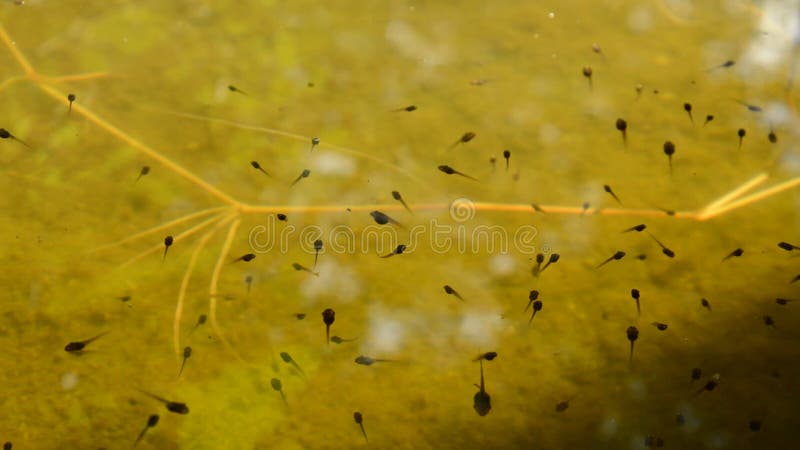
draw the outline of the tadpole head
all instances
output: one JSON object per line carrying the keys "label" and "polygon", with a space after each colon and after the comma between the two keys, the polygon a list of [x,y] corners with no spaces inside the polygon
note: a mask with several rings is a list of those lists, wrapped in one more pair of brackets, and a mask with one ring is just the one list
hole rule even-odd
{"label": "tadpole head", "polygon": [[493,352],[488,352],[483,355],[483,359],[490,361],[491,361],[497,357],[498,356],[497,352],[491,351]]}
{"label": "tadpole head", "polygon": [[323,321],[328,327],[334,323],[335,319],[335,311],[329,308],[325,309],[322,313]]}
{"label": "tadpole head", "polygon": [[491,408],[491,399],[489,394],[482,389],[474,395],[474,408],[479,416],[486,416],[490,412]]}
{"label": "tadpole head", "polygon": [[638,329],[634,326],[629,326],[626,331],[627,337],[628,340],[632,342],[636,341],[638,338],[639,333]]}

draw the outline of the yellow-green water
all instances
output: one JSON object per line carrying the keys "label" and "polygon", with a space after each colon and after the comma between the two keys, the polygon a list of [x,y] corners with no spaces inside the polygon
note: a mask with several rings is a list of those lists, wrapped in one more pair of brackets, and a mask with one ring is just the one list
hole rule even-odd
{"label": "yellow-green water", "polygon": [[[763,172],[768,178],[744,196],[800,176],[794,87],[788,91],[798,10],[795,2],[566,1],[562,2],[367,2],[33,1],[0,3],[4,40],[0,50],[0,125],[25,143],[0,140],[1,261],[0,330],[0,439],[23,449],[130,448],[152,413],[162,417],[138,448],[235,449],[365,448],[353,411],[362,412],[370,448],[633,448],[644,448],[646,436],[660,437],[668,448],[790,448],[797,425],[800,302],[777,306],[775,297],[800,300],[800,258],[776,247],[781,240],[800,245],[800,191],[796,186],[702,221],[702,208]],[[181,223],[113,247],[99,248],[191,213],[223,206],[221,220],[184,239],[178,235],[213,215]],[[407,226],[387,248],[360,239],[375,225],[368,212],[380,209]],[[498,226],[510,243],[508,251],[458,249],[479,226]],[[473,357],[488,350],[500,355],[483,366],[493,409],[483,418],[472,407],[480,370]],[[291,269],[294,262],[313,267],[312,225],[326,243],[314,276]],[[263,229],[295,228],[285,247],[263,248]],[[189,415],[171,414],[136,388],[189,404]],[[321,311],[336,310],[332,333],[354,342],[326,345]],[[641,222],[677,255],[668,259],[645,233],[619,233]],[[529,326],[525,307],[530,289],[539,290],[544,307]],[[538,278],[530,273],[537,252],[562,256]],[[83,355],[67,354],[64,345],[105,332]],[[380,257],[419,229],[411,252],[385,259]],[[354,251],[338,251],[331,237],[348,235],[359,241]],[[633,324],[640,330],[631,366],[625,330]],[[479,183],[435,170],[442,163],[480,179]],[[353,363],[358,355],[398,360],[367,367]],[[672,175],[661,146],[668,139],[676,144]],[[305,379],[277,356],[285,350],[305,371]],[[618,117],[629,121],[627,146],[613,126]],[[510,240],[520,229],[536,236],[523,247]],[[179,380],[180,353],[187,344],[194,350]],[[391,198],[397,189],[415,211],[413,217]],[[633,287],[643,292],[641,318],[629,294]],[[596,270],[598,264],[620,249],[628,256]],[[269,384],[271,378],[280,378],[289,408]],[[215,323],[191,328],[214,305]],[[719,388],[693,396],[716,373]],[[173,333],[177,306],[188,272],[177,333]],[[166,235],[177,236],[164,261],[161,244]],[[449,148],[466,131],[477,133],[473,141]],[[574,214],[554,206],[579,208],[588,201],[589,214]],[[593,89],[580,73],[584,65],[593,67]],[[228,263],[249,251],[258,254],[252,262]],[[447,283],[464,297],[463,303],[443,292]],[[746,110],[736,99],[765,108],[760,114]],[[658,208],[678,210],[678,217],[646,212]],[[683,102],[693,103],[694,126],[682,108]],[[287,188],[305,167],[312,175]],[[502,150],[511,150],[510,169],[505,171]],[[699,382],[689,379],[693,367],[704,370]],[[467,221],[449,206],[466,205]],[[249,167],[257,159],[272,178]],[[567,411],[555,412],[556,403],[571,399]],[[609,184],[625,206],[602,191]],[[707,71],[730,58],[736,66]],[[274,221],[276,212],[288,212],[288,223]],[[670,325],[663,333],[650,324],[656,320]],[[720,262],[739,246],[744,255]],[[739,151],[737,128],[748,130]],[[320,136],[321,144],[309,152],[311,136]],[[750,420],[762,421],[761,431],[750,431]],[[535,213],[530,203],[542,204],[548,214]],[[66,94],[78,97],[70,114]],[[390,112],[414,104],[414,112]],[[135,181],[144,165],[152,171]],[[440,237],[433,227],[450,226]]]}

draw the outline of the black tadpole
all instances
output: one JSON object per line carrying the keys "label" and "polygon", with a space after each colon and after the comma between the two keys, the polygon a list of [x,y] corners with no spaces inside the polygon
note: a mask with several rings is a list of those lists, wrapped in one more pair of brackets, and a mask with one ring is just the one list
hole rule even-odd
{"label": "black tadpole", "polygon": [[282,389],[282,384],[280,380],[276,378],[272,378],[271,381],[271,385],[273,389],[279,393],[286,407],[288,408],[288,402],[284,393]]}
{"label": "black tadpole", "polygon": [[352,342],[356,340],[357,338],[350,339],[346,339],[336,335],[330,337],[330,342],[332,342],[336,344],[341,344],[347,342]]}
{"label": "black tadpole", "polygon": [[772,129],[768,135],[768,139],[770,143],[776,143],[778,139],[777,140],[777,136],[774,131]]}
{"label": "black tadpole", "polygon": [[632,361],[634,349],[634,343],[638,338],[639,333],[638,329],[634,326],[629,326],[626,331],[627,338],[630,342],[630,352],[629,361],[632,365]]}
{"label": "black tadpole", "polygon": [[16,137],[7,130],[4,128],[0,128],[0,139],[11,139],[18,142],[26,147],[31,148],[30,145]]}
{"label": "black tadpole", "polygon": [[281,359],[286,363],[292,365],[305,379],[305,374],[304,372],[297,362],[286,352],[281,352],[280,355]]}
{"label": "black tadpole", "polygon": [[631,292],[631,297],[635,300],[637,309],[637,315],[641,317],[640,302],[640,293],[638,289],[632,289]]}
{"label": "black tadpole", "polygon": [[232,85],[229,85],[228,87],[229,91],[234,92],[236,92],[244,95],[248,95],[247,93],[236,87]]}
{"label": "black tadpole", "polygon": [[251,166],[255,169],[261,172],[267,176],[270,176],[270,174],[263,169],[263,168],[256,160],[250,162]]}
{"label": "black tadpole", "polygon": [[624,145],[628,144],[627,143],[627,134],[626,136],[627,128],[627,123],[624,119],[620,118],[619,117],[616,121],[616,129],[621,132]]}
{"label": "black tadpole", "polygon": [[154,414],[149,416],[147,423],[144,429],[140,433],[137,438],[134,444],[135,448],[143,438],[148,429],[155,427],[159,421],[159,415]]}
{"label": "black tadpole", "polygon": [[330,343],[330,336],[329,332],[330,330],[330,326],[334,323],[335,319],[335,311],[329,308],[323,311],[322,314],[323,321],[326,326],[326,343]]}
{"label": "black tadpole", "polygon": [[675,152],[675,145],[670,141],[666,141],[663,145],[663,150],[664,154],[668,156],[668,160],[669,164],[670,174],[672,174],[672,158]]}
{"label": "black tadpole", "polygon": [[566,411],[569,407],[569,404],[572,399],[568,399],[560,402],[556,404],[555,408],[555,412],[559,412],[558,413]]}
{"label": "black tadpole", "polygon": [[309,177],[310,173],[311,173],[309,169],[304,169],[301,173],[290,185],[290,187],[292,187],[300,181],[301,179]]}
{"label": "black tadpole", "polygon": [[535,317],[536,313],[542,310],[543,306],[543,304],[541,300],[536,300],[532,302],[532,312],[531,316],[529,320],[529,325]]}
{"label": "black tadpole", "polygon": [[540,273],[544,271],[551,265],[557,263],[560,259],[560,254],[556,253],[552,253],[549,257],[547,262],[541,269],[538,273]]}
{"label": "black tadpole", "polygon": [[252,284],[253,280],[253,276],[248,274],[248,275],[245,276],[244,280],[247,287],[247,294],[250,294]]}
{"label": "black tadpole", "polygon": [[401,203],[406,210],[413,215],[413,212],[406,203],[399,192],[395,190],[391,192],[393,199]]}
{"label": "black tadpole", "polygon": [[800,250],[800,247],[789,243],[785,242],[782,241],[777,244],[779,248],[780,248],[787,251]]}
{"label": "black tadpole", "polygon": [[140,172],[136,179],[134,183],[136,183],[143,177],[149,174],[150,170],[150,166],[144,165],[140,170]]}
{"label": "black tadpole", "polygon": [[447,165],[438,165],[438,170],[446,174],[450,175],[455,174],[469,179],[475,181],[479,181],[478,179],[461,172],[458,171]]}
{"label": "black tadpole", "polygon": [[722,259],[722,261],[725,261],[731,258],[735,257],[739,257],[743,255],[744,251],[742,248],[737,248],[732,252]]}
{"label": "black tadpole", "polygon": [[419,108],[415,105],[410,105],[405,107],[399,108],[392,110],[392,112],[412,112],[418,109]]}
{"label": "black tadpole", "polygon": [[662,249],[662,253],[668,257],[673,258],[675,257],[675,255],[674,251],[673,251],[667,247],[651,233],[648,230],[647,233],[661,248]]}
{"label": "black tadpole", "polygon": [[656,327],[659,331],[663,331],[667,330],[668,326],[669,325],[664,323],[658,322],[652,322],[651,324]]}
{"label": "black tadpole", "polygon": [[319,254],[323,247],[323,242],[320,238],[314,241],[315,256],[314,265],[312,270],[316,268],[317,263]]}
{"label": "black tadpole", "polygon": [[587,78],[590,91],[593,87],[592,82],[592,76],[593,72],[591,67],[590,66],[587,66],[583,67],[582,72],[583,76]]}
{"label": "black tadpole", "polygon": [[626,229],[622,231],[624,233],[633,231],[640,232],[645,230],[647,226],[644,224],[640,224],[627,229]]}
{"label": "black tadpole", "polygon": [[80,353],[84,350],[87,345],[109,333],[110,332],[106,331],[86,340],[70,342],[65,346],[64,350],[69,353]]}
{"label": "black tadpole", "polygon": [[623,251],[617,251],[616,253],[598,265],[596,268],[599,268],[603,266],[613,260],[620,260],[627,254]]}
{"label": "black tadpole", "polygon": [[506,170],[507,172],[509,168],[509,164],[511,153],[509,150],[504,150],[503,155],[506,161]]}
{"label": "black tadpole", "polygon": [[361,355],[356,357],[354,361],[359,365],[370,366],[378,362],[397,362],[397,361],[386,359],[373,358],[369,356]]}
{"label": "black tadpole", "polygon": [[716,66],[707,69],[707,73],[709,71],[717,70],[715,69],[729,68],[735,65],[735,61],[733,60],[728,60]]}
{"label": "black tadpole", "polygon": [[388,254],[381,256],[381,258],[387,258],[391,257],[395,255],[399,255],[404,253],[407,247],[407,246],[403,244],[399,244],[395,249],[395,250]]}
{"label": "black tadpole", "polygon": [[76,95],[71,93],[69,95],[68,93],[67,99],[69,103],[68,110],[68,114],[71,114],[72,106],[73,103],[76,99]]}
{"label": "black tadpole", "polygon": [[190,335],[200,326],[206,323],[207,319],[207,315],[203,314],[202,314],[200,315],[199,315],[198,319],[195,325],[190,332]]}
{"label": "black tadpole", "polygon": [[490,352],[483,353],[474,358],[473,361],[477,361],[484,360],[491,361],[495,359],[498,355],[497,352],[492,351]]}
{"label": "black tadpole", "polygon": [[368,445],[368,440],[363,423],[363,417],[361,413],[357,411],[353,413],[353,417],[356,424],[358,424],[360,428],[365,440]]}
{"label": "black tadpole", "polygon": [[609,185],[603,185],[604,191],[609,194],[621,205],[622,205],[622,203],[618,197],[613,191]]}
{"label": "black tadpole", "polygon": [[542,264],[544,261],[544,254],[540,253],[539,252],[536,256],[536,267],[533,268],[533,275],[538,277],[539,274],[541,270]]}
{"label": "black tadpole", "polygon": [[712,310],[710,303],[707,299],[703,298],[701,298],[701,305],[702,307],[707,309],[710,313]]}
{"label": "black tadpole", "polygon": [[311,275],[319,276],[319,273],[314,271],[313,270],[295,262],[296,263],[292,263],[292,267],[297,271],[303,271],[313,274]]}
{"label": "black tadpole", "polygon": [[165,404],[167,410],[174,413],[179,414],[189,414],[189,408],[185,403],[169,401],[161,397],[143,390],[137,388],[138,391],[156,400]]}
{"label": "black tadpole", "polygon": [[235,263],[241,261],[245,262],[249,262],[255,259],[256,255],[252,253],[247,253],[233,260],[232,263]]}
{"label": "black tadpole", "polygon": [[526,306],[523,312],[526,312],[531,305],[537,300],[538,300],[540,294],[538,290],[531,290],[529,294],[529,301]]}
{"label": "black tadpole", "polygon": [[481,389],[473,396],[473,407],[479,416],[485,416],[491,411],[491,400],[490,395],[486,392],[483,371],[483,359],[480,360],[480,386],[475,385]]}
{"label": "black tadpole", "polygon": [[697,390],[693,396],[693,398],[698,396],[704,391],[712,391],[719,385],[719,381],[720,377],[719,374],[715,374],[712,378],[707,381],[701,388]]}
{"label": "black tadpole", "polygon": [[384,213],[380,211],[376,210],[369,213],[375,222],[380,225],[384,225],[390,223],[394,224],[401,228],[406,228],[402,224]]}
{"label": "black tadpole", "polygon": [[183,354],[183,359],[180,370],[178,376],[179,377],[180,377],[185,366],[187,360],[191,357],[192,353],[192,348],[188,346],[187,345],[184,349]]}
{"label": "black tadpole", "polygon": [[165,237],[164,242],[164,251],[162,259],[162,263],[165,260],[168,250],[173,244],[174,240],[173,236],[170,235]]}
{"label": "black tadpole", "polygon": [[464,300],[462,296],[454,289],[450,286],[448,285],[444,285],[444,290],[446,294],[451,295],[452,295],[463,302]]}
{"label": "black tadpole", "polygon": [[739,139],[738,149],[741,149],[743,138],[744,138],[746,134],[746,130],[742,128],[741,128],[737,130],[737,135]]}
{"label": "black tadpole", "polygon": [[687,113],[693,125],[694,121],[693,123],[692,109],[692,105],[688,102],[683,104],[683,108]]}
{"label": "black tadpole", "polygon": [[320,144],[320,138],[316,137],[314,137],[311,139],[311,143],[310,152],[314,150],[314,148]]}
{"label": "black tadpole", "polygon": [[737,99],[733,99],[738,103],[739,103],[747,108],[749,111],[754,112],[762,112],[763,110],[760,106],[749,104]]}
{"label": "black tadpole", "polygon": [[705,126],[710,122],[714,120],[715,116],[713,115],[706,115],[705,122],[704,120],[703,126]]}
{"label": "black tadpole", "polygon": [[475,138],[476,134],[473,132],[465,132],[457,141],[450,146],[450,150],[451,149],[455,147],[459,144],[463,144],[468,142]]}

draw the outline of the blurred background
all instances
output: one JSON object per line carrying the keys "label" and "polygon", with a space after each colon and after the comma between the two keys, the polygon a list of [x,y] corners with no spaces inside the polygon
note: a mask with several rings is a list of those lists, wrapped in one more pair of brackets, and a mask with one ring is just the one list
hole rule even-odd
{"label": "blurred background", "polygon": [[[0,440],[21,448],[131,448],[152,413],[162,416],[136,448],[181,449],[342,449],[368,446],[352,414],[359,410],[371,449],[497,448],[792,448],[798,420],[800,300],[800,286],[800,250],[783,251],[776,243],[800,244],[800,188],[789,189],[706,220],[643,211],[696,212],[761,173],[769,177],[757,190],[800,177],[795,81],[800,5],[799,1],[637,1],[485,2],[63,1],[25,0],[0,3],[4,42],[0,50],[0,125],[14,137],[0,141],[0,265],[0,384]],[[490,350],[499,356],[482,364],[492,410],[481,417],[472,406],[481,378],[477,355]],[[231,214],[242,221],[235,231],[222,221],[175,242],[164,257],[163,241],[213,217],[223,221]],[[231,209],[168,226],[120,245],[103,247],[199,211],[227,206]],[[138,389],[189,405],[189,415],[176,415]],[[326,344],[322,310],[337,312],[330,334],[353,341]],[[106,332],[81,354],[65,353],[64,346]],[[651,235],[623,231],[641,223],[676,256],[668,259]],[[368,213],[377,208],[401,224],[378,227]],[[213,299],[208,294],[226,238],[230,236]],[[538,290],[543,307],[530,322],[529,291]],[[538,253],[561,258],[535,277]],[[536,212],[530,204],[577,208],[579,213]],[[494,246],[481,245],[476,230],[495,230]],[[213,300],[221,335],[204,322]],[[359,354],[392,361],[365,366],[353,362]],[[175,345],[176,307],[183,282],[186,286]],[[380,259],[401,243],[413,244],[405,254]],[[626,329],[638,328],[632,361]],[[444,164],[478,180],[441,173]],[[390,230],[389,241],[367,237],[375,230]],[[325,241],[315,269],[313,240]],[[665,140],[675,143],[671,163],[662,150]],[[614,122],[626,120],[626,145]],[[193,350],[180,375],[184,345]],[[619,250],[627,256],[596,267]],[[413,214],[391,197],[398,190]],[[279,378],[286,404],[270,382]],[[278,355],[288,352],[303,373]],[[640,290],[640,315],[630,290]],[[305,168],[311,174],[289,187]],[[230,262],[250,252],[255,260]],[[318,275],[291,267],[298,262]],[[269,177],[250,166],[256,160]],[[443,291],[446,284],[464,300]]]}

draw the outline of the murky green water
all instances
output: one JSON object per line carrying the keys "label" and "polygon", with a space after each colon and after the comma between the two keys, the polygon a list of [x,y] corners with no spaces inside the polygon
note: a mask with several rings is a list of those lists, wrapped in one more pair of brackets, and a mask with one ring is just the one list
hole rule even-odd
{"label": "murky green water", "polygon": [[[796,186],[701,221],[703,207],[762,173],[766,179],[737,199],[800,176],[795,87],[790,88],[798,12],[797,2],[567,1],[549,5],[514,2],[362,2],[38,1],[0,3],[0,20],[8,38],[0,48],[0,125],[19,140],[0,140],[2,267],[0,441],[12,441],[15,449],[130,448],[152,413],[161,417],[137,448],[237,449],[364,448],[366,444],[352,413],[361,411],[370,448],[626,448],[645,449],[647,436],[669,448],[790,448],[797,424],[800,305],[800,251],[783,251],[777,242],[800,244],[800,189]],[[492,410],[482,418],[472,406],[480,376],[476,355],[489,350],[500,356],[483,364]],[[105,246],[198,211],[227,207],[111,247]],[[137,388],[189,405],[189,415],[173,414]],[[337,312],[330,334],[355,341],[326,344],[321,312],[328,307]],[[107,332],[79,355],[64,352],[65,344]],[[561,258],[537,277],[532,275],[537,253]],[[378,208],[403,225],[376,225],[368,213]],[[529,291],[538,290],[543,306],[530,324]],[[626,329],[631,325],[640,330],[631,364]],[[359,354],[394,361],[365,366],[353,362]],[[671,170],[662,148],[667,139],[675,144]],[[614,125],[619,117],[627,121],[627,146]],[[315,269],[313,241],[321,236],[324,246]],[[480,181],[439,172],[445,164]],[[390,194],[398,190],[414,212],[409,214]],[[619,232],[643,222],[651,233]],[[193,350],[179,379],[184,345]],[[167,234],[176,237],[165,258],[162,242]],[[409,244],[407,252],[384,259],[399,244]],[[280,378],[287,404],[269,382]],[[287,351],[304,373],[280,360]],[[719,386],[696,395],[716,374]],[[630,289],[641,291],[640,317]],[[627,256],[596,267],[619,250]],[[652,236],[676,254],[668,259]],[[466,131],[476,138],[452,147]],[[288,186],[307,167],[312,175]],[[591,87],[580,71],[592,68]],[[452,285],[464,302],[443,291]],[[230,262],[250,252],[254,261]],[[602,190],[608,184],[623,205]],[[293,262],[320,273],[293,270]],[[739,247],[743,256],[721,260]],[[250,167],[257,160],[270,177]],[[739,150],[737,129],[747,130]],[[66,94],[77,95],[70,113]],[[682,105],[691,102],[693,124]],[[753,113],[737,101],[763,108]],[[37,71],[26,74],[23,58]],[[731,59],[735,66],[711,69]],[[781,306],[775,298],[798,299]]]}

